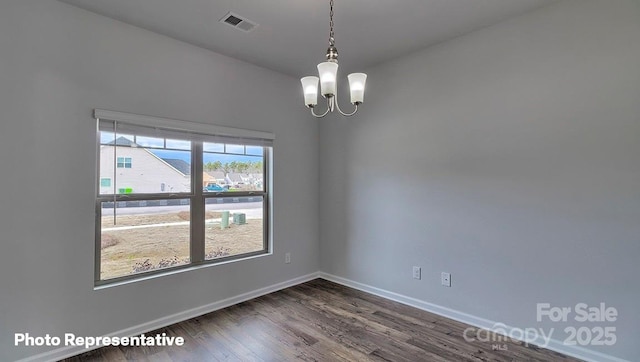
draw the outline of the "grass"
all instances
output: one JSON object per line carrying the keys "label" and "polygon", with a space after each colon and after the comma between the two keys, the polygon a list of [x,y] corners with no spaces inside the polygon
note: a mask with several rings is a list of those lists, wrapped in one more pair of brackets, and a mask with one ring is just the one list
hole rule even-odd
{"label": "grass", "polygon": [[[102,231],[101,248],[101,280],[122,276],[129,275],[135,272],[136,265],[155,266],[174,266],[186,264],[189,259],[190,239],[189,212],[184,211],[167,214],[131,215],[118,216],[116,226],[113,222],[113,216],[105,215],[102,220],[103,229],[108,228],[112,230]],[[205,231],[205,255],[209,254],[217,256],[235,255],[262,250],[263,246],[263,219],[248,219],[246,224],[242,225],[231,224],[228,228],[221,230],[219,220],[221,213],[209,211],[206,214],[207,221]],[[118,227],[135,226],[149,225],[149,227],[133,229],[119,230]],[[168,223],[179,223],[170,225],[162,225]]]}

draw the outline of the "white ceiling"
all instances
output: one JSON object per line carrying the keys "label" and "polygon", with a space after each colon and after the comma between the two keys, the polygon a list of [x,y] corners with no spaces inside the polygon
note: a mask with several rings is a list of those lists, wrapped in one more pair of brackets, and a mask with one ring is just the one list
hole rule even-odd
{"label": "white ceiling", "polygon": [[[329,0],[89,0],[59,0],[109,17],[223,54],[297,77],[317,73],[315,65],[324,60],[328,39]],[[368,0],[335,0],[335,21],[336,43],[340,56],[341,73],[360,71],[367,67],[441,42],[557,1],[553,0],[400,0],[396,1]],[[248,34],[217,21],[231,11],[260,25]]]}

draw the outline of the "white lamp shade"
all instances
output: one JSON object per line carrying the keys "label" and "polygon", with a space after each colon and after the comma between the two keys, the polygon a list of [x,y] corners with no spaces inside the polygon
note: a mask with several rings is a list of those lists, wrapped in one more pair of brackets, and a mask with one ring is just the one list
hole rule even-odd
{"label": "white lamp shade", "polygon": [[355,104],[356,103],[363,103],[365,85],[367,76],[365,73],[353,73],[348,75],[348,79],[350,88],[350,93],[351,103]]}
{"label": "white lamp shade", "polygon": [[317,100],[318,86],[319,78],[315,76],[309,76],[301,78],[304,95],[304,99],[305,105],[309,106],[313,106],[317,105]]}
{"label": "white lamp shade", "polygon": [[338,64],[334,62],[324,62],[317,65],[320,78],[321,90],[321,94],[325,96],[332,96],[336,94],[336,79],[338,67]]}

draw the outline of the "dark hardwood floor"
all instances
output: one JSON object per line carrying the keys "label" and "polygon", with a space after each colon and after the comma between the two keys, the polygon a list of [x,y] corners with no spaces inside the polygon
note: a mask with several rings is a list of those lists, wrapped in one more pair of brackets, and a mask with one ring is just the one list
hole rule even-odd
{"label": "dark hardwood floor", "polygon": [[70,362],[83,361],[285,361],[293,360],[316,361],[578,361],[551,351],[518,343],[501,344],[501,350],[494,350],[491,342],[466,342],[462,335],[467,325],[414,308],[320,279],[302,284],[151,332],[145,335],[162,334],[185,337],[184,347],[108,347],[99,349],[65,360]]}

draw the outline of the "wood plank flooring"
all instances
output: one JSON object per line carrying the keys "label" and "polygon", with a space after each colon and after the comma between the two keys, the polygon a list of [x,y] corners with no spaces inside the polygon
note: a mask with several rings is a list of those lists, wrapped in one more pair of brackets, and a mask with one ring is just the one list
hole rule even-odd
{"label": "wood plank flooring", "polygon": [[414,308],[320,279],[308,282],[151,332],[145,335],[162,334],[185,337],[184,347],[105,347],[65,360],[69,362],[86,361],[151,361],[155,362],[198,361],[287,361],[293,360],[312,361],[564,361],[578,361],[551,351],[518,343],[506,343],[506,350],[493,350],[491,342],[466,342],[462,335],[467,325]]}

